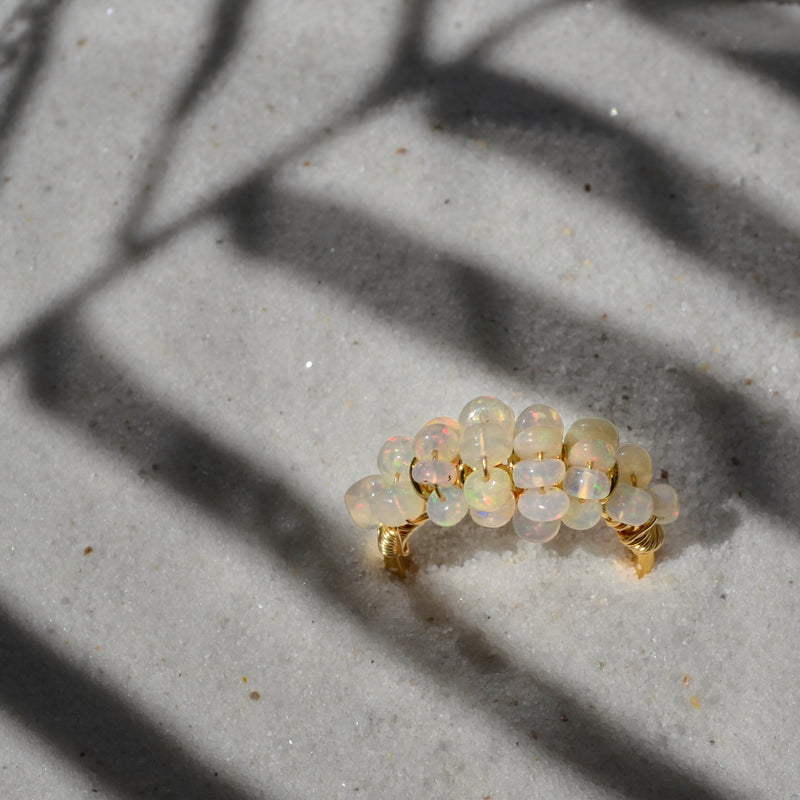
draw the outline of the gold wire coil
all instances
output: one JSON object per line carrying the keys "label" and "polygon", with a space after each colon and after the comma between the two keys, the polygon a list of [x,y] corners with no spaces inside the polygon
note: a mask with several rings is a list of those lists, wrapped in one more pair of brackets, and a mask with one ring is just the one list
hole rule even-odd
{"label": "gold wire coil", "polygon": [[663,531],[655,516],[642,525],[638,526],[632,526],[612,520],[603,510],[603,518],[607,526],[616,530],[619,541],[636,554],[653,553],[662,546],[664,538]]}

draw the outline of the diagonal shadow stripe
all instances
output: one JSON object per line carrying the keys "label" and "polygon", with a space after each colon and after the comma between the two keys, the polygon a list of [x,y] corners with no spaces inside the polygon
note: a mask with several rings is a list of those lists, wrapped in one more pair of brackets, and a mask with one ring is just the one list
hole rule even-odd
{"label": "diagonal shadow stripe", "polygon": [[0,23],[0,76],[10,84],[0,99],[0,166],[5,156],[9,140],[27,102],[35,88],[37,80],[47,63],[49,43],[54,34],[58,15],[66,4],[63,0],[27,0],[18,5],[14,12],[4,21]]}
{"label": "diagonal shadow stripe", "polygon": [[[39,333],[26,358],[32,399],[67,424],[90,433],[105,450],[129,462],[137,472],[145,465],[159,464],[151,476],[230,526],[231,531],[283,561],[302,583],[313,588],[328,603],[346,609],[349,619],[375,634],[396,659],[428,673],[446,694],[473,697],[481,713],[498,720],[531,749],[543,748],[595,785],[635,800],[666,797],[699,800],[740,800],[736,795],[717,789],[659,753],[652,744],[638,740],[626,716],[613,708],[600,719],[549,677],[519,666],[477,630],[460,624],[420,636],[419,620],[432,615],[445,620],[453,611],[414,584],[394,584],[395,602],[410,604],[413,615],[387,618],[382,610],[387,601],[384,577],[379,574],[373,584],[354,582],[348,569],[330,570],[330,563],[341,563],[340,549],[320,513],[292,488],[263,474],[257,467],[148,395],[147,388],[118,379],[125,369],[99,350],[73,320],[59,320]],[[127,788],[134,764],[146,760],[144,783],[161,782],[168,786],[186,778],[208,796],[209,769],[195,776],[197,765],[186,755],[173,760],[174,743],[161,736],[148,748],[149,725],[137,717],[127,730],[119,703],[111,696],[89,703],[90,681],[70,671],[18,629],[9,626],[5,638],[14,654],[6,666],[6,688],[14,684],[17,674],[38,663],[19,700],[8,699],[9,706],[30,725],[56,740],[65,751],[81,737],[104,729],[110,715],[115,736],[105,744],[96,733],[90,744],[103,751],[100,775],[113,784]],[[461,659],[465,668],[441,674],[442,648]],[[53,703],[67,703],[65,712],[41,722],[38,715]],[[499,691],[514,701],[502,706],[492,701]],[[565,731],[558,715],[568,715],[573,724]],[[540,737],[535,746],[528,735],[533,728]],[[55,698],[41,687],[57,686]],[[275,521],[266,532],[266,520]],[[365,591],[374,595],[365,603]],[[100,386],[115,386],[110,393]]]}
{"label": "diagonal shadow stripe", "polygon": [[131,797],[149,796],[212,800],[249,800],[253,795],[232,780],[219,776],[213,767],[189,752],[117,693],[101,686],[55,653],[53,649],[14,621],[5,609],[0,607],[0,702],[5,710],[36,735],[46,740],[59,751],[64,762],[75,770],[88,770],[93,782],[118,796]]}

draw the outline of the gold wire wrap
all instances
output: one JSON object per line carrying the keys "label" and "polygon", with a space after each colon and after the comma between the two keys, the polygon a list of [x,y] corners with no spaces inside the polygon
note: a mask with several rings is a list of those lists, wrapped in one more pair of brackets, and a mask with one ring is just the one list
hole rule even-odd
{"label": "gold wire wrap", "polygon": [[631,526],[612,520],[603,510],[603,518],[606,524],[617,532],[619,540],[635,554],[653,553],[660,548],[663,543],[664,537],[663,531],[654,515],[649,521],[639,526]]}
{"label": "gold wire wrap", "polygon": [[386,568],[397,572],[400,577],[405,577],[406,568],[410,554],[410,548],[407,541],[411,534],[429,518],[426,513],[400,527],[389,527],[382,524],[378,529],[377,541],[379,551],[383,555]]}

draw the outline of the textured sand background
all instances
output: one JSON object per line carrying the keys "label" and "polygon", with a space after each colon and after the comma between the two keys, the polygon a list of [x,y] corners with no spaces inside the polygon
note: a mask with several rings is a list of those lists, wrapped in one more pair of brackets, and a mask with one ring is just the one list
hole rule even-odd
{"label": "textured sand background", "polygon": [[[800,6],[774,3],[259,0],[5,0],[0,8],[0,793],[5,798],[454,798],[462,800],[537,798],[745,800],[799,797],[800,442],[800,189]],[[565,533],[543,548],[470,525],[415,534],[415,572],[403,583],[383,571],[370,536],[350,523],[343,491],[373,469],[379,445],[486,392],[521,408],[549,402],[566,418],[601,414],[647,448],[681,494],[683,511],[648,578],[639,582],[611,532]]]}

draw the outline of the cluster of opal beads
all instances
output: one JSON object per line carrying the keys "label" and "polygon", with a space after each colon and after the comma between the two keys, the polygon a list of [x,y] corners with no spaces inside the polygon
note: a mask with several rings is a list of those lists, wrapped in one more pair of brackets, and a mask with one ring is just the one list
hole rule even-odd
{"label": "cluster of opal beads", "polygon": [[591,529],[601,518],[619,530],[633,531],[674,521],[679,513],[677,493],[667,483],[652,483],[653,469],[648,450],[634,443],[619,443],[619,433],[612,423],[599,417],[576,420],[565,433],[563,420],[555,410],[545,405],[530,405],[516,419],[512,409],[496,397],[482,396],[467,403],[457,420],[442,416],[427,422],[413,438],[397,436],[386,441],[378,455],[378,473],[358,481],[346,492],[346,505],[355,523],[364,528],[412,529],[427,519],[442,527],[454,526],[468,514],[480,526],[497,528],[511,521],[517,534],[527,541],[543,543],[555,538],[562,525],[575,530]]}

